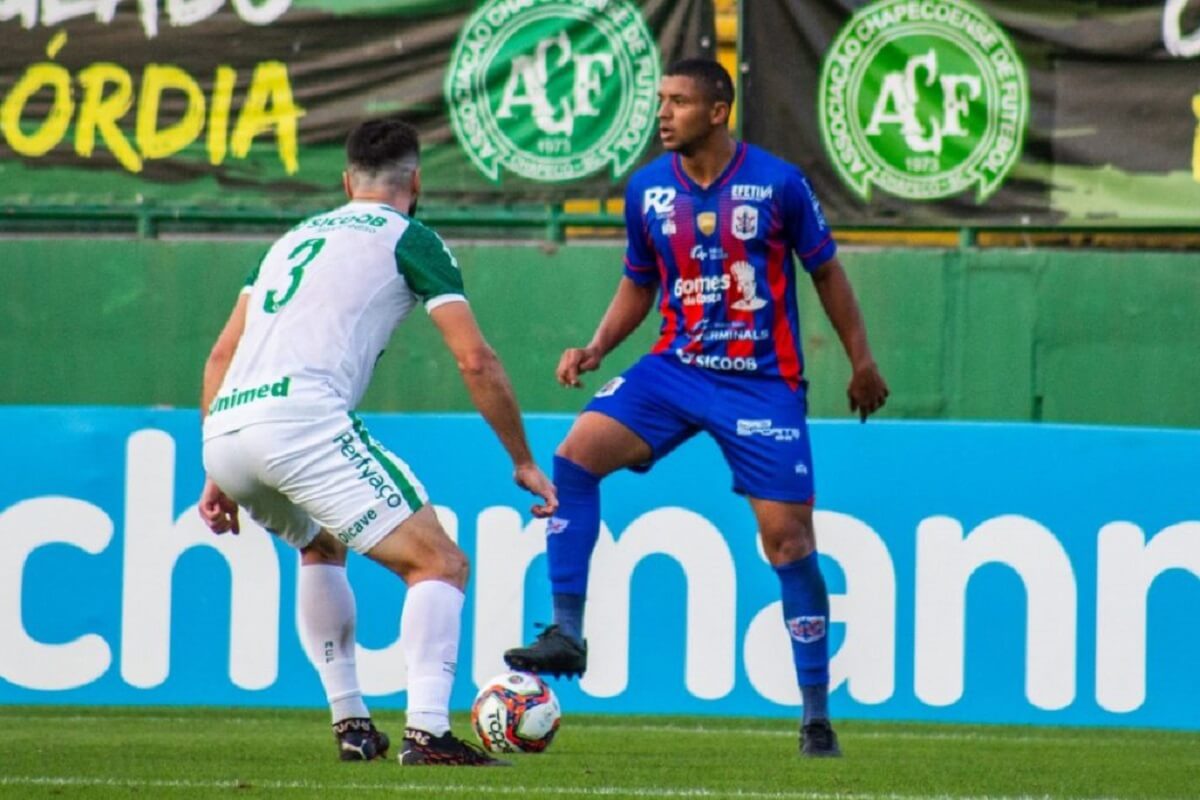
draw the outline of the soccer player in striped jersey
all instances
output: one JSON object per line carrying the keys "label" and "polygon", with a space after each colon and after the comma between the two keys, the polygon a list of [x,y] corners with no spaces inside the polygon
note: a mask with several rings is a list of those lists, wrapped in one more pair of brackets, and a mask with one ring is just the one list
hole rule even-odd
{"label": "soccer player in striped jersey", "polygon": [[732,470],[734,491],[747,497],[758,522],[763,548],[780,581],[783,608],[804,707],[800,751],[807,756],[835,756],[841,753],[828,716],[828,594],[818,561],[812,518],[813,470],[806,421],[806,385],[799,333],[796,258],[812,282],[850,360],[849,405],[864,420],[883,405],[889,391],[874,361],[854,292],[836,256],[836,245],[811,186],[800,169],[754,146],[733,140],[727,126],[734,93],[729,75],[717,62],[694,59],[673,64],[660,84],[659,134],[666,153],[634,174],[626,188],[625,209],[628,244],[623,277],[589,344],[564,351],[557,369],[558,381],[572,388],[639,325],[659,299],[660,335],[648,356],[598,390],[556,452],[553,475],[561,505],[547,525],[547,548],[555,618],[532,645],[506,651],[505,660],[513,668],[558,674],[583,674],[587,653],[582,627],[590,557],[599,534],[599,481],[620,468],[644,470],[701,430],[715,438]]}
{"label": "soccer player in striped jersey", "polygon": [[399,757],[402,764],[488,766],[502,763],[452,735],[447,712],[459,643],[468,560],[439,524],[424,487],[405,463],[371,435],[353,411],[366,390],[377,361],[395,329],[418,304],[424,307],[458,364],[471,398],[513,460],[516,483],[542,498],[532,513],[546,517],[557,507],[553,487],[533,461],[508,375],[476,325],[456,260],[439,236],[412,217],[420,187],[417,131],[394,117],[359,124],[347,137],[346,205],[303,221],[274,243],[248,281],[205,366],[201,409],[207,478],[198,510],[214,533],[238,532],[238,506],[264,527],[301,551],[298,602],[306,649],[322,680],[331,709],[334,734],[342,760],[369,760],[386,755],[389,739],[375,728],[362,696],[355,665],[355,602],[344,570],[348,548],[365,555],[397,574],[408,586],[401,618],[401,645],[407,659],[408,725]]}

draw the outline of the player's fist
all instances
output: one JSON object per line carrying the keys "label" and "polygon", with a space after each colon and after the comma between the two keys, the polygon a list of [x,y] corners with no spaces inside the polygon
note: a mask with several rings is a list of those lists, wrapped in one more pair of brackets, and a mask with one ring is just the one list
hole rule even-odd
{"label": "player's fist", "polygon": [[558,501],[555,487],[538,466],[532,462],[517,465],[514,472],[514,479],[517,485],[536,495],[542,499],[543,503],[532,506],[531,511],[536,518],[544,518],[552,516],[558,508]]}
{"label": "player's fist", "polygon": [[237,535],[240,531],[238,505],[226,495],[211,479],[207,477],[198,506],[199,513],[206,524],[213,532],[219,535],[230,531]]}
{"label": "player's fist", "polygon": [[580,387],[579,376],[583,373],[595,370],[601,365],[602,355],[591,345],[581,348],[567,348],[561,357],[556,372],[557,381],[565,387]]}
{"label": "player's fist", "polygon": [[883,407],[889,394],[887,385],[873,360],[864,364],[855,366],[847,392],[851,412],[858,411],[861,421],[865,422],[868,416]]}

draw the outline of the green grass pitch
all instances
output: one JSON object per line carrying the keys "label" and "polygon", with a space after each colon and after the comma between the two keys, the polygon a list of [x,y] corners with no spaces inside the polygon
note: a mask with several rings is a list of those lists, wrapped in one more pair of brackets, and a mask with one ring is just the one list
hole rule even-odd
{"label": "green grass pitch", "polygon": [[[757,800],[915,800],[919,798],[1177,798],[1200,798],[1200,733],[1133,730],[842,722],[837,726],[846,758],[831,760],[799,759],[794,723],[784,720],[701,717],[566,715],[557,740],[546,754],[516,756],[514,769],[402,768],[392,759],[364,764],[338,762],[326,715],[316,710],[54,707],[0,706],[0,798],[203,798],[207,797],[338,798],[388,796],[444,800],[602,798],[741,798]],[[402,734],[402,712],[378,709],[375,721],[396,740]],[[459,714],[454,730],[468,735],[468,722]]]}

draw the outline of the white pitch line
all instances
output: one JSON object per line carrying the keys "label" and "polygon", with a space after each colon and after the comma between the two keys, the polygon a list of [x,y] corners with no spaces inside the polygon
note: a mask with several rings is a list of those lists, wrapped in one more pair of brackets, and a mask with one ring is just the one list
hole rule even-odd
{"label": "white pitch line", "polygon": [[[522,785],[492,786],[472,784],[400,783],[371,784],[348,782],[234,780],[135,779],[32,776],[2,776],[0,786],[20,786],[97,787],[139,789],[261,789],[281,791],[313,791],[346,792],[375,791],[393,793],[409,791],[468,792],[475,796],[495,795],[524,797],[539,794],[573,797],[596,797],[627,796],[650,798],[714,798],[718,800],[1053,800],[1047,795],[909,795],[889,793],[768,792],[696,788],[528,786]],[[1078,800],[1117,800],[1117,798],[1081,798]]]}
{"label": "white pitch line", "polygon": [[[979,730],[956,732],[932,731],[851,731],[839,731],[839,738],[847,741],[862,740],[962,741],[1026,744],[1078,743],[1099,746],[1107,743],[1127,747],[1127,740],[1114,735],[1109,740],[1102,736],[1067,734],[1057,735],[993,732]],[[627,733],[655,733],[777,738],[797,738],[797,728],[781,729],[713,727],[698,725],[638,724],[622,725],[586,722],[579,725],[581,729],[589,731]],[[176,724],[195,724],[204,718],[144,715],[134,716],[96,714],[54,717],[55,721],[72,722],[108,722],[130,720]],[[278,721],[293,721],[287,718],[233,717],[215,717],[211,720],[223,724],[260,724]],[[1105,733],[1108,729],[1099,728],[1095,733]],[[1184,735],[1192,732],[1180,731]]]}

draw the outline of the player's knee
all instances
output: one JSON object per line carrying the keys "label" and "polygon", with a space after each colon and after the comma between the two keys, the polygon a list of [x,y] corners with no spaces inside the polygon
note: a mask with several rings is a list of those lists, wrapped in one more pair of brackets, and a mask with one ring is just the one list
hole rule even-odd
{"label": "player's knee", "polygon": [[588,455],[588,449],[582,446],[575,440],[569,437],[561,442],[555,452],[555,460],[562,459],[577,465],[582,461],[586,460]]}
{"label": "player's knee", "polygon": [[447,547],[442,548],[438,556],[438,569],[440,579],[455,586],[460,589],[464,589],[469,579],[470,567],[469,561],[465,553],[456,544],[450,543]]}
{"label": "player's knee", "polygon": [[323,564],[339,566],[345,565],[347,558],[347,547],[326,531],[321,531],[310,543],[301,549],[301,563],[305,565],[312,565]]}
{"label": "player's knee", "polygon": [[816,550],[815,538],[811,526],[793,525],[777,530],[762,530],[763,549],[769,563],[776,566],[790,563],[804,558]]}
{"label": "player's knee", "polygon": [[553,480],[560,493],[573,491],[594,492],[600,481],[600,477],[584,467],[578,462],[564,456],[556,454],[553,461]]}

